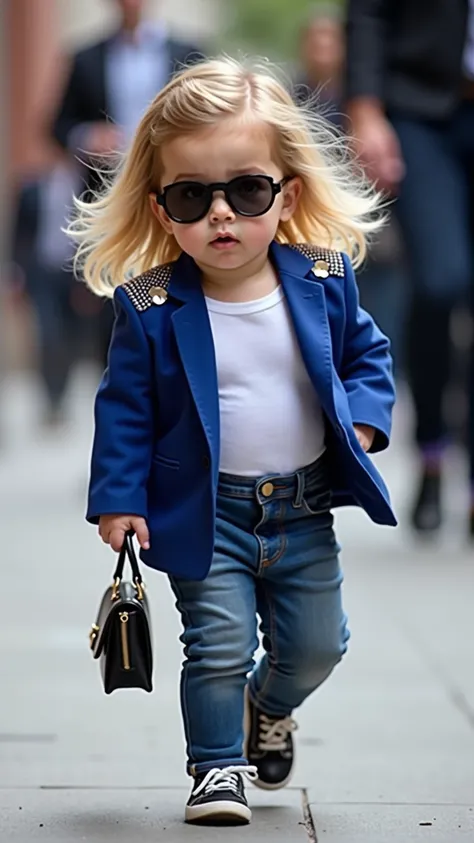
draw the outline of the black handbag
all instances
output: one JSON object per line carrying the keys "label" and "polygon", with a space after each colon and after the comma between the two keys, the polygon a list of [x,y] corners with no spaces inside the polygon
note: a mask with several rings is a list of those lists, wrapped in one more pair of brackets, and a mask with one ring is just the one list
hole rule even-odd
{"label": "black handbag", "polygon": [[[133,545],[132,533],[127,533],[124,543],[119,555],[113,583],[106,591],[101,602],[96,621],[89,634],[90,646],[94,659],[99,659],[105,694],[109,694],[119,688],[140,688],[148,692],[152,692],[152,673],[153,661],[150,616],[148,602]],[[122,579],[126,556],[130,564],[133,577],[133,582]]]}

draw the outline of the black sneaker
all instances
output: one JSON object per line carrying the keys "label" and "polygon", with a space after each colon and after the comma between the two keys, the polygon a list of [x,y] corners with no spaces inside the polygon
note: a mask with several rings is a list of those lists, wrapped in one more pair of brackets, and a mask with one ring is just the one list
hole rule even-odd
{"label": "black sneaker", "polygon": [[436,532],[440,528],[442,521],[441,498],[441,477],[439,472],[432,473],[425,471],[422,475],[411,518],[413,527],[419,532],[426,534]]}
{"label": "black sneaker", "polygon": [[190,796],[186,806],[185,819],[187,823],[199,823],[211,825],[233,825],[248,824],[251,819],[251,812],[245,795],[243,778],[254,779],[257,775],[256,767],[235,765],[220,769],[216,768],[196,776]]}
{"label": "black sneaker", "polygon": [[288,716],[282,719],[267,716],[250,701],[247,687],[245,693],[245,741],[244,752],[249,763],[257,768],[258,777],[252,781],[256,786],[266,790],[275,790],[283,787],[290,781],[294,760],[294,749],[292,733],[297,729],[297,725],[293,719]]}

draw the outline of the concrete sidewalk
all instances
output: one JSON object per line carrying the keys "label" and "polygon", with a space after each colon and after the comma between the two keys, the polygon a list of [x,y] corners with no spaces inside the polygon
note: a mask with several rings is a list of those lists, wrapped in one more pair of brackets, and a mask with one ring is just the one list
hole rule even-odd
{"label": "concrete sidewalk", "polygon": [[[182,813],[188,792],[178,700],[180,658],[179,625],[165,577],[149,574],[147,583],[155,614],[155,691],[151,696],[138,692],[103,695],[97,667],[87,649],[87,632],[112,571],[113,557],[82,519],[91,424],[90,379],[80,377],[72,400],[76,422],[67,436],[36,433],[37,402],[31,383],[19,380],[7,386],[4,446],[0,459],[3,594],[0,643],[2,690],[0,709],[0,840],[57,843],[119,841],[255,841],[325,841],[329,843],[453,843],[474,840],[474,649],[472,626],[474,590],[474,553],[465,547],[461,533],[459,466],[454,465],[448,493],[450,521],[444,536],[430,546],[417,546],[403,527],[395,530],[373,527],[361,513],[349,510],[337,516],[346,579],[345,598],[352,634],[350,653],[327,685],[298,711],[297,768],[291,788],[269,795],[248,787],[255,820],[248,829],[200,829],[182,825]],[[406,403],[402,403],[393,450],[380,458],[402,520],[412,478],[409,453],[404,448]]]}

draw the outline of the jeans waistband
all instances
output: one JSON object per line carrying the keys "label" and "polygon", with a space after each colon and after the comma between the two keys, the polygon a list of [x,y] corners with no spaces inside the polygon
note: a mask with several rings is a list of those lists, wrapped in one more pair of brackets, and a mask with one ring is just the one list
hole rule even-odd
{"label": "jeans waistband", "polygon": [[318,489],[323,491],[329,487],[327,456],[324,452],[317,460],[289,475],[275,474],[270,474],[259,477],[250,477],[220,473],[219,478],[218,494],[227,496],[256,499],[261,503],[274,499],[292,499],[298,507],[300,503],[304,493]]}

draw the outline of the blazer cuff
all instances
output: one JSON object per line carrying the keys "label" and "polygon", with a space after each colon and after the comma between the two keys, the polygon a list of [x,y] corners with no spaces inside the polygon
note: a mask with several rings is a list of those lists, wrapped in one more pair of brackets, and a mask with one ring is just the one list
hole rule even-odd
{"label": "blazer cuff", "polygon": [[353,425],[365,425],[373,428],[375,432],[374,439],[371,446],[368,450],[368,453],[376,453],[385,450],[389,445],[389,432],[382,429],[380,424],[380,420],[377,422],[366,417],[364,418],[353,418]]}
{"label": "blazer cuff", "polygon": [[146,493],[133,495],[133,500],[120,497],[115,498],[107,496],[98,496],[90,497],[86,514],[86,520],[92,524],[98,524],[100,516],[107,515],[130,515],[138,517],[143,517],[146,521],[148,517],[148,512],[147,497]]}

